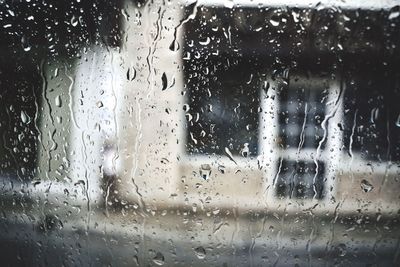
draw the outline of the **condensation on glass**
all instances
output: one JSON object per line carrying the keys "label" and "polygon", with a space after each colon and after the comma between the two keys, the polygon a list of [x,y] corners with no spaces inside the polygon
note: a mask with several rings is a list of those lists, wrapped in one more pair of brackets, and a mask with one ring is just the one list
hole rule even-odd
{"label": "condensation on glass", "polygon": [[400,264],[399,214],[400,210],[400,65],[400,4],[393,0],[299,1],[200,0],[196,1],[111,1],[96,0],[63,2],[46,0],[14,1],[0,0],[0,206],[0,245],[3,265],[8,266],[301,266],[366,266],[396,266]]}

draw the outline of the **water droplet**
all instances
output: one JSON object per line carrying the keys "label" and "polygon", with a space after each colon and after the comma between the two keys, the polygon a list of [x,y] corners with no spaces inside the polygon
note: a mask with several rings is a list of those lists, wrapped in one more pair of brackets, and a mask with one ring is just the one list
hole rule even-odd
{"label": "water droplet", "polygon": [[236,161],[234,159],[232,154],[228,148],[226,146],[225,148],[225,152],[231,161],[232,161],[237,165]]}
{"label": "water droplet", "polygon": [[337,246],[337,247],[339,254],[340,257],[344,257],[346,255],[347,251],[346,249],[347,249],[345,244],[342,243]]}
{"label": "water droplet", "polygon": [[395,123],[396,126],[399,127],[400,127],[400,114],[399,114]]}
{"label": "water droplet", "polygon": [[373,108],[371,111],[371,117],[370,119],[371,123],[375,123],[377,120],[379,116],[379,108]]}
{"label": "water droplet", "polygon": [[183,110],[186,112],[188,112],[190,110],[190,106],[188,104],[184,104],[183,106]]}
{"label": "water droplet", "polygon": [[136,78],[136,69],[132,67],[133,68],[128,68],[127,72],[126,76],[127,74],[127,80],[132,81]]}
{"label": "water droplet", "polygon": [[164,72],[162,75],[161,80],[162,78],[162,91],[163,91],[167,88],[168,84],[166,73]]}
{"label": "water droplet", "polygon": [[137,256],[135,255],[133,258],[136,265],[139,266],[139,260]]}
{"label": "water droplet", "polygon": [[188,122],[190,122],[193,118],[193,117],[190,113],[186,113],[185,115]]}
{"label": "water droplet", "polygon": [[200,259],[204,259],[206,257],[206,253],[205,249],[201,246],[199,247],[198,247],[194,249],[196,256]]}
{"label": "water droplet", "polygon": [[271,25],[275,27],[279,26],[280,23],[278,19],[276,18],[271,18],[270,21]]}
{"label": "water droplet", "polygon": [[373,190],[374,186],[367,181],[368,180],[363,179],[361,182],[361,186],[362,190],[366,193],[371,191]]}
{"label": "water droplet", "polygon": [[218,166],[218,171],[222,174],[226,173],[225,172],[225,166],[221,165]]}
{"label": "water droplet", "polygon": [[247,143],[245,143],[244,146],[241,151],[241,155],[244,157],[248,157],[249,153],[249,144]]}
{"label": "water droplet", "polygon": [[23,111],[21,111],[21,116],[20,114],[22,122],[25,123],[25,124],[30,122],[30,117]]}
{"label": "water droplet", "polygon": [[157,265],[162,266],[160,265],[164,265],[165,261],[164,255],[162,253],[158,252],[157,252],[155,257],[153,258],[153,262]]}
{"label": "water droplet", "polygon": [[85,181],[83,180],[78,180],[75,184],[74,182],[74,186],[81,185],[85,186]]}
{"label": "water droplet", "polygon": [[398,11],[393,11],[395,12],[391,12],[388,17],[389,20],[396,18],[400,15],[400,12]]}
{"label": "water droplet", "polygon": [[265,92],[266,93],[267,93],[269,88],[270,88],[270,83],[268,81],[264,81],[264,83],[262,87]]}
{"label": "water droplet", "polygon": [[76,16],[72,16],[71,21],[70,21],[72,26],[75,27],[76,27],[78,23],[78,18],[77,20]]}
{"label": "water droplet", "polygon": [[169,47],[170,50],[174,52],[177,52],[175,51],[179,50],[179,43],[175,40],[177,39],[174,39]]}
{"label": "water droplet", "polygon": [[232,0],[225,0],[224,3],[224,5],[225,7],[230,9],[234,7],[234,4]]}
{"label": "water droplet", "polygon": [[21,39],[22,46],[24,50],[25,51],[27,52],[31,50],[31,47],[29,43],[27,38],[26,38],[24,35]]}
{"label": "water droplet", "polygon": [[55,100],[55,104],[57,107],[61,107],[62,105],[62,101],[60,96],[58,96],[60,95],[56,96]]}
{"label": "water droplet", "polygon": [[200,168],[200,175],[202,179],[207,180],[208,180],[211,174],[211,166],[208,164],[202,164]]}
{"label": "water droplet", "polygon": [[206,40],[202,41],[199,41],[199,44],[205,46],[209,44],[210,42],[210,37],[207,37]]}
{"label": "water droplet", "polygon": [[96,105],[98,108],[102,108],[104,105],[102,101],[98,101],[96,104]]}

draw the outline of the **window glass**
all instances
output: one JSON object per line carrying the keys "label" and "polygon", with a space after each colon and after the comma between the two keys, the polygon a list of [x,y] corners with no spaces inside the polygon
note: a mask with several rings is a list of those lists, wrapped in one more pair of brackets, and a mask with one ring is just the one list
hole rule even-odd
{"label": "window glass", "polygon": [[95,0],[56,1],[52,0],[0,0],[0,236],[1,266],[400,266],[400,55],[400,8],[398,0],[312,0],[308,1],[294,0],[200,0],[196,1],[126,0],[115,1]]}

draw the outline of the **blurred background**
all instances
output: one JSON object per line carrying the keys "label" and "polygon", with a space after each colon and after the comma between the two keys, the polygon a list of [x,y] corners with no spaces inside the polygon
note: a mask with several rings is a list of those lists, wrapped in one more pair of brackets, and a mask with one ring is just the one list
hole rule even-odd
{"label": "blurred background", "polygon": [[107,1],[0,0],[0,248],[3,266],[349,266],[400,266],[400,104],[400,6],[395,0],[301,1],[208,0],[198,1],[133,0]]}

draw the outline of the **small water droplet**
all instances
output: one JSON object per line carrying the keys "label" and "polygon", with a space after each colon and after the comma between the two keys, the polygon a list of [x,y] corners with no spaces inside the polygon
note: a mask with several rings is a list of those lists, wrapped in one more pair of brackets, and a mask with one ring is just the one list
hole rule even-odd
{"label": "small water droplet", "polygon": [[60,95],[59,95],[57,96],[56,96],[55,100],[55,104],[57,107],[61,107],[62,105],[62,101]]}
{"label": "small water droplet", "polygon": [[102,101],[98,101],[96,104],[96,105],[98,108],[102,108],[104,105]]}
{"label": "small water droplet", "polygon": [[77,26],[78,22],[78,20],[76,16],[72,16],[71,21],[70,21],[72,26],[75,27]]}
{"label": "small water droplet", "polygon": [[366,193],[371,191],[373,190],[374,186],[367,181],[368,180],[363,179],[361,182],[361,186],[362,190]]}
{"label": "small water droplet", "polygon": [[21,40],[22,46],[24,50],[25,51],[27,52],[31,50],[31,47],[29,43],[27,38],[24,36],[22,36]]}
{"label": "small water droplet", "polygon": [[25,124],[30,122],[30,117],[23,111],[21,111],[21,116],[20,114],[22,122],[25,123]]}
{"label": "small water droplet", "polygon": [[167,88],[168,84],[168,82],[167,77],[165,71],[162,75],[161,80],[162,78],[162,91],[163,91]]}
{"label": "small water droplet", "polygon": [[371,117],[370,119],[371,123],[375,123],[377,120],[379,116],[379,108],[373,108],[371,111]]}
{"label": "small water droplet", "polygon": [[225,172],[225,166],[221,165],[218,166],[218,171],[222,174],[226,173]]}
{"label": "small water droplet", "polygon": [[190,122],[193,118],[193,117],[190,113],[186,113],[185,115],[188,122]]}
{"label": "small water droplet", "polygon": [[270,88],[270,83],[268,81],[264,81],[264,83],[262,87],[265,92],[266,93],[267,93],[269,88]]}
{"label": "small water droplet", "polygon": [[163,253],[157,252],[155,257],[153,258],[153,262],[157,265],[161,266],[164,265],[165,261],[164,255],[162,254]]}
{"label": "small water droplet", "polygon": [[400,114],[399,114],[395,123],[396,126],[399,127],[400,127]]}
{"label": "small water droplet", "polygon": [[190,106],[188,104],[184,104],[183,106],[183,110],[186,112],[188,112],[190,110]]}
{"label": "small water droplet", "polygon": [[347,252],[347,248],[345,244],[342,243],[337,246],[337,247],[339,254],[340,257],[344,257],[345,256]]}
{"label": "small water droplet", "polygon": [[128,68],[127,72],[126,76],[127,74],[127,80],[132,81],[136,78],[136,69],[132,67],[133,68]]}
{"label": "small water droplet", "polygon": [[78,180],[75,184],[74,182],[74,186],[81,185],[85,186],[85,181],[83,180]]}
{"label": "small water droplet", "polygon": [[198,247],[194,249],[196,256],[200,259],[204,259],[206,257],[206,253],[205,249],[201,246],[199,247]]}
{"label": "small water droplet", "polygon": [[202,164],[200,168],[200,175],[202,179],[207,180],[208,180],[211,174],[211,166],[208,164]]}

